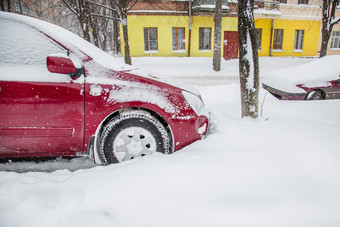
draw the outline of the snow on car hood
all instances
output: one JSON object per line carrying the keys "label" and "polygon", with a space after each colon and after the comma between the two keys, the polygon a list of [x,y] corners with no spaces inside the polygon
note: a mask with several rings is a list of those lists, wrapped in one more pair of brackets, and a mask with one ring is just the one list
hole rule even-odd
{"label": "snow on car hood", "polygon": [[[117,102],[125,102],[138,101],[151,103],[159,106],[169,113],[173,114],[174,119],[180,111],[176,105],[167,97],[171,97],[171,89],[166,89],[160,87],[155,83],[154,85],[151,81],[159,81],[164,84],[165,82],[156,78],[152,77],[152,73],[139,69],[125,71],[121,73],[120,72],[116,72],[104,67],[92,67],[87,65],[94,62],[85,63],[85,65],[89,71],[87,71],[86,83],[91,84],[90,89],[90,94],[101,93],[103,89],[100,85],[113,85],[112,89],[104,91],[109,94],[108,102],[114,101]],[[165,83],[169,86],[177,87],[179,89],[188,91],[200,97],[200,93],[189,87],[180,88],[171,84]],[[144,78],[148,78],[150,83],[141,82],[133,77],[136,75]],[[115,89],[116,85],[121,89]]]}
{"label": "snow on car hood", "polygon": [[129,71],[129,73],[146,78],[147,78],[158,81],[159,82],[165,83],[170,85],[187,91],[194,94],[199,97],[201,96],[199,91],[195,88],[189,85],[185,84],[180,84],[170,80],[171,79],[162,79],[158,77],[153,72],[142,69],[136,68],[132,69],[134,70]]}
{"label": "snow on car hood", "polygon": [[274,88],[287,92],[296,93],[305,93],[304,90],[295,86],[300,84],[306,87],[322,87],[329,86],[328,81],[339,79],[340,71],[340,55],[335,55],[331,56],[327,56],[308,63],[299,65],[294,67],[273,71],[263,75],[262,83]]}
{"label": "snow on car hood", "polygon": [[[108,93],[108,97],[107,102],[126,102],[139,101],[154,104],[160,107],[169,113],[174,114],[174,118],[179,111],[180,113],[179,107],[174,105],[168,98],[169,94],[169,91],[163,90],[156,86],[148,84],[144,84],[139,82],[133,81],[116,80],[112,79],[111,81],[114,81],[114,86],[111,88],[105,87],[107,88],[102,88],[103,83],[93,83],[90,87],[90,95],[100,94],[103,92]],[[100,82],[105,82],[104,80]],[[116,88],[119,87],[119,89]]]}

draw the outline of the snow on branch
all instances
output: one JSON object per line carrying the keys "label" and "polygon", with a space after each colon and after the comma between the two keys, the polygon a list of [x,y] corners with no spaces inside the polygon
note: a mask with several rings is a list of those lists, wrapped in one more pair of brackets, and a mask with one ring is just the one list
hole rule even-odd
{"label": "snow on branch", "polygon": [[336,18],[332,18],[329,23],[329,24],[334,25],[340,22],[340,17]]}
{"label": "snow on branch", "polygon": [[63,2],[69,9],[70,10],[78,17],[80,17],[80,13],[77,11],[72,7],[70,5],[67,1],[63,0]]}
{"label": "snow on branch", "polygon": [[103,15],[101,14],[91,13],[91,16],[96,16],[108,19],[116,20],[120,20],[120,18],[118,18],[110,16]]}
{"label": "snow on branch", "polygon": [[96,5],[107,9],[115,12],[118,13],[117,9],[115,9],[106,5],[102,4],[89,0],[86,0],[89,2]]}

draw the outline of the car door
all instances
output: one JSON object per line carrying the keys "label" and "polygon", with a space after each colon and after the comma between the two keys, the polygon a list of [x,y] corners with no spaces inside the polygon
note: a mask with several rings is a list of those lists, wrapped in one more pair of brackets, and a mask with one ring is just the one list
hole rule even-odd
{"label": "car door", "polygon": [[72,80],[69,75],[50,73],[46,66],[46,57],[51,54],[67,54],[66,50],[39,31],[23,24],[7,20],[0,19],[0,117],[0,157],[52,156],[67,155],[72,155],[83,150],[84,114],[83,79]]}

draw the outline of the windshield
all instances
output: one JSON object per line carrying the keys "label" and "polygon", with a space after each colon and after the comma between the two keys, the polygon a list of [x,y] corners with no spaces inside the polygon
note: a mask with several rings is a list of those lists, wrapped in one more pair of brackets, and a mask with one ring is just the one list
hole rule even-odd
{"label": "windshield", "polygon": [[0,12],[0,19],[8,20],[12,20],[17,22],[26,24],[37,29],[74,52],[81,57],[82,55],[84,58],[84,53],[91,58],[96,60],[99,64],[117,71],[127,70],[132,69],[132,67],[123,63],[120,60],[113,57],[77,35],[65,29],[50,23],[33,18],[4,12]]}

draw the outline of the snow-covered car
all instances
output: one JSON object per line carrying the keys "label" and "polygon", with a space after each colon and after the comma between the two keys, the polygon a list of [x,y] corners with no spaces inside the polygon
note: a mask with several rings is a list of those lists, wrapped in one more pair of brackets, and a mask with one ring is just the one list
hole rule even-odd
{"label": "snow-covered car", "polygon": [[47,157],[86,155],[91,154],[97,163],[107,164],[119,162],[158,152],[167,154],[178,150],[191,143],[204,137],[207,133],[209,121],[209,113],[205,107],[198,91],[170,84],[153,77],[151,73],[134,68],[125,64],[74,34],[58,26],[33,18],[4,12],[0,12],[0,158],[25,157]]}
{"label": "snow-covered car", "polygon": [[340,99],[340,55],[335,55],[333,56],[328,56],[297,66],[275,71],[265,76],[262,82],[263,87],[277,98],[284,100],[309,100],[332,99]]}

